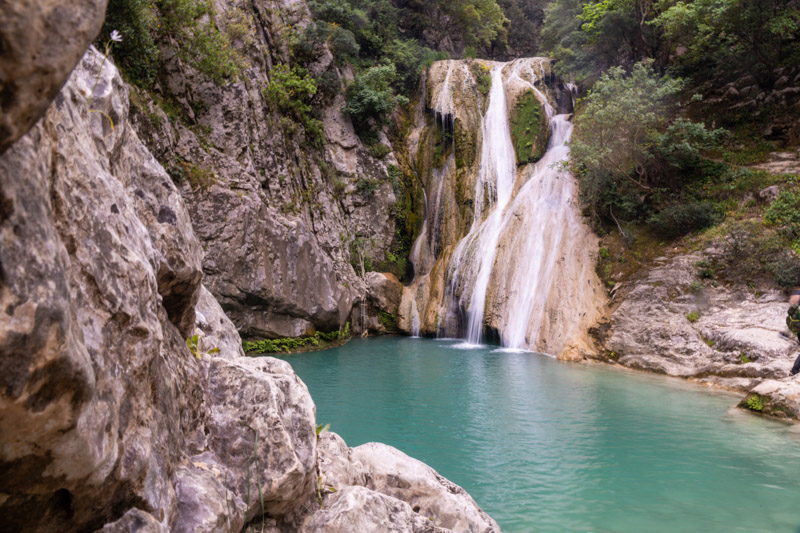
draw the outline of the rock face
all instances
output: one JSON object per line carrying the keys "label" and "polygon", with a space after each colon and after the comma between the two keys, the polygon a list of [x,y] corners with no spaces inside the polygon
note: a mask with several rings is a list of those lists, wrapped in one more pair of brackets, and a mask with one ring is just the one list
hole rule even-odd
{"label": "rock face", "polygon": [[[740,391],[757,390],[765,382],[773,383],[764,395],[782,396],[781,386],[793,391],[798,379],[789,377],[789,371],[800,349],[795,338],[785,326],[787,299],[781,291],[769,291],[754,296],[746,287],[715,287],[709,283],[698,286],[695,264],[704,258],[699,253],[659,259],[643,278],[620,290],[616,307],[609,323],[597,330],[610,357],[629,367],[686,378],[708,384]],[[797,409],[788,409],[781,416],[797,417]]]}
{"label": "rock face", "polygon": [[4,2],[0,15],[0,100],[0,155],[28,130],[44,113],[91,42],[98,34],[102,26],[107,0],[16,0],[12,2]]}
{"label": "rock face", "polygon": [[[349,119],[342,114],[343,96],[317,98],[313,104],[321,108],[326,142],[322,149],[304,134],[303,125],[271,108],[264,91],[270,83],[271,69],[279,63],[291,64],[288,51],[280,43],[286,36],[309,23],[310,17],[305,1],[282,1],[268,7],[259,2],[216,2],[215,22],[223,30],[234,21],[245,21],[249,32],[233,43],[249,64],[240,78],[219,86],[184,62],[174,50],[164,50],[166,72],[157,89],[159,99],[168,99],[175,108],[168,117],[149,94],[137,90],[132,120],[142,139],[180,185],[195,229],[205,251],[203,266],[206,284],[243,336],[251,338],[296,337],[319,331],[334,331],[345,325],[355,304],[367,291],[364,282],[351,265],[362,254],[375,263],[384,260],[395,236],[395,220],[390,212],[396,196],[387,174],[394,157],[374,158],[356,134]],[[339,87],[349,73],[333,63],[329,52],[312,69],[311,75],[329,74]],[[365,180],[378,185],[371,193],[358,189],[358,183]]]}
{"label": "rock face", "polygon": [[[0,431],[0,511],[3,531],[206,532],[241,531],[246,523],[268,513],[271,531],[294,532],[314,513],[325,524],[365,523],[384,524],[401,516],[400,530],[437,531],[427,518],[475,531],[491,522],[463,491],[396,451],[382,450],[380,457],[393,456],[402,475],[424,475],[427,485],[417,480],[420,492],[395,493],[366,483],[365,457],[347,473],[351,452],[324,456],[342,466],[335,475],[365,481],[323,512],[314,504],[319,470],[314,404],[305,386],[285,361],[243,358],[238,334],[202,282],[202,249],[190,223],[188,210],[172,180],[140,141],[129,120],[128,91],[114,67],[91,48],[39,123],[0,157]],[[198,344],[190,349],[185,339],[197,334]],[[442,509],[433,507],[436,493],[442,498]],[[413,510],[419,500],[426,517]],[[369,469],[379,481],[379,466]],[[460,505],[465,518],[453,515]],[[354,493],[368,491],[368,499]]]}

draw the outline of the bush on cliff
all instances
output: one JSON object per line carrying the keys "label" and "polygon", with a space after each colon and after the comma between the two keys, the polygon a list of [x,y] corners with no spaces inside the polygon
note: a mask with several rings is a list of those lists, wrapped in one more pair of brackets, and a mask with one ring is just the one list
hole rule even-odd
{"label": "bush on cliff", "polygon": [[362,128],[367,127],[369,122],[373,120],[376,125],[382,125],[386,123],[391,113],[397,105],[404,105],[408,103],[408,99],[404,96],[395,94],[391,85],[397,76],[396,67],[392,64],[384,64],[369,69],[357,76],[355,80],[351,83],[346,92],[347,103],[343,111],[351,117],[355,125]]}
{"label": "bush on cliff", "polygon": [[237,76],[246,65],[244,58],[231,44],[230,36],[225,32],[219,30],[214,21],[216,13],[213,3],[208,0],[109,0],[104,26],[98,42],[106,42],[111,31],[116,29],[122,33],[124,41],[114,48],[113,57],[130,81],[143,88],[150,88],[158,77],[161,60],[160,47],[176,45],[181,59],[220,85]]}

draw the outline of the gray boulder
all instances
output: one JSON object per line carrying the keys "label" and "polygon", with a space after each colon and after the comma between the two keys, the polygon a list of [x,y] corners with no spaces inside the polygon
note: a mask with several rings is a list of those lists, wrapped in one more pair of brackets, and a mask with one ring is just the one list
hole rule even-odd
{"label": "gray boulder", "polygon": [[107,0],[15,0],[3,2],[0,13],[0,95],[0,156],[4,153],[14,142],[27,132],[44,113],[89,45],[96,37],[102,26]]}

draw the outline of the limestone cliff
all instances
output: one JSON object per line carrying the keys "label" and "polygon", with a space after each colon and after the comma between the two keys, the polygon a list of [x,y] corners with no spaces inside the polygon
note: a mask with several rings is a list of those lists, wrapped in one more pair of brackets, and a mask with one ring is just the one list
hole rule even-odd
{"label": "limestone cliff", "polygon": [[[285,361],[243,358],[238,333],[203,284],[203,252],[184,200],[168,174],[141,142],[129,119],[128,89],[111,63],[91,48],[39,122],[0,157],[0,453],[0,531],[167,531],[190,532],[239,531],[252,520],[268,531],[339,531],[357,519],[366,532],[391,522],[403,531],[500,531],[464,492],[417,462],[389,448],[348,450],[340,440],[335,451],[321,455],[315,428],[315,408],[306,388]],[[322,461],[339,461],[329,476],[338,492],[318,490]],[[386,453],[394,459],[391,465],[383,464]]]}
{"label": "limestone cliff", "polygon": [[[291,337],[339,329],[349,320],[354,304],[362,300],[367,286],[352,266],[363,254],[375,263],[384,260],[395,236],[395,220],[391,212],[396,197],[386,168],[395,161],[391,154],[377,159],[357,136],[350,121],[340,110],[344,107],[343,84],[351,74],[348,68],[336,65],[330,52],[311,68],[313,75],[328,71],[333,77],[336,95],[320,100],[325,138],[323,149],[305,135],[302,126],[270,106],[264,92],[273,76],[272,68],[281,63],[290,64],[287,42],[290,34],[308,24],[311,17],[304,1],[281,1],[270,2],[216,1],[216,26],[224,29],[235,21],[246,26],[246,35],[233,42],[248,63],[240,77],[220,86],[182,60],[175,49],[166,49],[164,71],[152,92],[135,91],[133,122],[142,139],[179,184],[195,229],[205,252],[203,267],[207,286],[245,337]],[[376,183],[368,192],[358,187],[360,182]],[[353,331],[360,333],[360,321],[352,320]]]}

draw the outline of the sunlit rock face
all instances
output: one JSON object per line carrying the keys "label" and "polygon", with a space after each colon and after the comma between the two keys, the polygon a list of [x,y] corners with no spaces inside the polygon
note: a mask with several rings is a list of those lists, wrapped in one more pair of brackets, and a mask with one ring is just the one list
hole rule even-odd
{"label": "sunlit rock face", "polygon": [[[295,499],[310,489],[315,460],[314,406],[304,385],[285,363],[267,359],[257,361],[241,358],[238,334],[202,286],[202,251],[181,196],[168,175],[138,139],[128,120],[128,91],[114,67],[93,49],[87,53],[41,121],[0,158],[0,241],[2,245],[0,276],[0,470],[0,505],[4,528],[16,531],[87,531],[104,526],[123,532],[130,524],[149,523],[153,530],[212,531],[219,524],[241,525],[256,513],[255,503],[246,501],[246,472],[259,477],[270,500]],[[196,333],[202,339],[195,358],[185,340]],[[280,515],[284,505],[271,503],[270,511]],[[255,453],[260,457],[258,468],[250,464]]]}
{"label": "sunlit rock face", "polygon": [[493,334],[508,348],[537,350],[566,357],[580,357],[594,349],[586,331],[601,314],[606,294],[593,270],[598,243],[579,213],[575,179],[559,165],[567,158],[572,127],[565,112],[571,111],[571,89],[553,77],[548,58],[529,58],[501,64],[483,61],[450,61],[435,63],[428,73],[425,104],[417,110],[416,128],[410,137],[409,150],[425,184],[426,217],[411,254],[416,276],[413,283],[405,290],[399,311],[401,328],[409,332],[463,337],[475,344]]}

